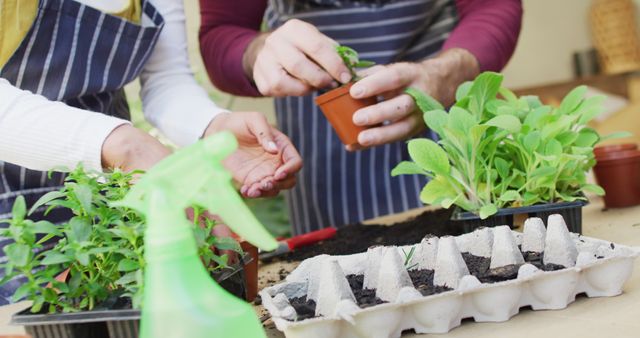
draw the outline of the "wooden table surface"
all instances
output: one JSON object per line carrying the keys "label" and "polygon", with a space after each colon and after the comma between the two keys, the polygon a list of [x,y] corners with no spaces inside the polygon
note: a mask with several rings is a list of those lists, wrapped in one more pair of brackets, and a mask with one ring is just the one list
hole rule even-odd
{"label": "wooden table surface", "polygon": [[[621,337],[640,337],[640,260],[636,260],[634,273],[626,285],[622,295],[609,298],[592,298],[580,297],[566,309],[543,311],[521,310],[520,314],[503,323],[476,323],[471,320],[465,320],[461,326],[444,335],[437,336],[456,337],[490,338],[499,337],[578,337],[582,338]],[[640,206],[631,208],[604,210],[601,199],[595,197],[583,211],[583,230],[585,235],[631,246],[640,246]],[[24,332],[22,328],[8,325],[10,315],[28,306],[27,302],[0,308],[0,335],[19,334]],[[289,271],[295,267],[294,265],[271,264],[260,268],[262,287],[266,285],[265,280],[279,280],[278,275],[282,269]],[[407,213],[385,217],[370,221],[377,223],[393,223],[423,210],[418,210]],[[273,327],[269,319],[266,323],[268,336],[272,338],[285,337]],[[418,335],[407,332],[402,338],[426,337],[430,335]],[[264,313],[258,308],[259,314]]]}

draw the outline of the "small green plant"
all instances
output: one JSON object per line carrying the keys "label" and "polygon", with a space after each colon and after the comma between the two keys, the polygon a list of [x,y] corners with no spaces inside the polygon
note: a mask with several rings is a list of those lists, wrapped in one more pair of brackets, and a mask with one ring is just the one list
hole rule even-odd
{"label": "small green plant", "polygon": [[399,163],[392,172],[393,176],[404,174],[420,174],[431,178],[420,194],[422,202],[429,204],[438,204],[445,208],[456,205],[465,210],[477,213],[483,219],[496,213],[499,208],[584,199],[583,192],[591,192],[601,195],[605,193],[600,186],[587,183],[585,173],[595,165],[593,147],[599,142],[608,138],[628,136],[628,133],[617,133],[604,138],[586,124],[602,111],[603,95],[585,98],[586,86],[580,86],[571,91],[556,108],[544,104],[535,96],[518,97],[511,91],[501,86],[502,75],[486,71],[471,82],[462,83],[456,91],[456,103],[447,112],[439,102],[412,87],[407,90],[423,113],[424,121],[429,128],[437,133],[440,139],[438,143],[428,139],[415,139],[408,142],[408,150],[412,160]]}
{"label": "small green plant", "polygon": [[[0,222],[9,224],[6,228],[0,230],[0,235],[11,239],[15,242],[3,247],[8,260],[0,268],[4,268],[4,277],[0,281],[0,285],[20,275],[25,276],[27,281],[17,289],[13,296],[14,300],[24,299],[33,301],[31,312],[40,312],[45,305],[47,312],[72,312],[92,309],[113,296],[129,298],[134,308],[139,308],[142,298],[144,258],[144,219],[137,211],[124,207],[113,207],[110,203],[122,199],[130,188],[133,176],[141,172],[128,173],[116,172],[108,174],[90,173],[79,167],[68,175],[61,190],[48,193],[38,200],[27,213],[24,197],[20,196],[15,201],[12,212],[12,219]],[[231,239],[216,238],[210,234],[215,222],[206,220],[204,226],[194,226],[194,233],[204,265],[211,271],[226,267],[227,255],[217,256],[212,247],[240,251],[239,244]],[[53,224],[47,221],[33,221],[26,218],[42,206],[47,207],[47,213],[54,208],[67,208],[73,212],[73,218],[61,224]],[[54,238],[60,239],[51,249],[44,249],[44,243]],[[194,207],[195,214],[194,221],[201,220],[202,208]],[[55,280],[56,276],[68,270],[69,274],[65,281]]]}
{"label": "small green plant", "polygon": [[375,63],[371,61],[360,60],[357,52],[353,49],[347,46],[339,45],[335,49],[349,70],[352,76],[351,81],[355,81],[358,78],[356,72],[356,68],[364,68],[373,66]]}
{"label": "small green plant", "polygon": [[416,247],[414,246],[413,245],[409,251],[407,253],[403,247],[402,250],[405,260],[404,258],[404,265],[407,270],[410,270],[418,265],[418,263],[415,263],[411,265],[408,264],[410,264],[413,257],[414,256]]}

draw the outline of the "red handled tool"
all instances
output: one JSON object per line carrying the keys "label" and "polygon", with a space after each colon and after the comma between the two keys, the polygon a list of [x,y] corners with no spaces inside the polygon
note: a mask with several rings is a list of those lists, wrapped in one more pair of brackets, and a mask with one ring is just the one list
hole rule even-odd
{"label": "red handled tool", "polygon": [[328,227],[322,229],[285,239],[278,242],[278,248],[272,251],[260,253],[259,258],[264,260],[285,254],[292,251],[297,248],[317,243],[318,242],[329,239],[335,236],[337,229],[333,227]]}

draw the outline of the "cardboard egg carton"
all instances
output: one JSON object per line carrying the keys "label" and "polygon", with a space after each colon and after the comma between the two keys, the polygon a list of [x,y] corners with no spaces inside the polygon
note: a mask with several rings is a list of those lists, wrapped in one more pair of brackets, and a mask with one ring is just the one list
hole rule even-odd
{"label": "cardboard egg carton", "polygon": [[[631,275],[634,260],[640,253],[640,249],[619,245],[569,232],[561,215],[551,215],[546,228],[541,218],[531,218],[526,221],[523,233],[512,231],[506,226],[479,229],[474,232],[455,237],[430,237],[413,246],[397,247],[373,247],[364,253],[342,256],[319,255],[305,260],[281,283],[265,289],[260,293],[265,307],[270,313],[277,327],[288,338],[357,338],[372,337],[377,338],[400,337],[403,330],[413,329],[418,333],[445,333],[460,325],[463,318],[472,318],[478,322],[503,322],[517,314],[522,306],[530,306],[535,310],[562,309],[575,300],[576,294],[585,293],[589,297],[607,297],[621,294],[623,285]],[[518,273],[516,278],[493,283],[483,283],[475,276],[471,275],[463,257],[462,252],[479,257],[490,258],[490,271],[511,268]],[[363,308],[359,307],[346,275],[364,275],[363,289],[375,289],[375,296],[384,303]],[[425,296],[415,288],[409,274],[410,270],[433,270],[433,285],[450,290]],[[299,320],[297,311],[289,302],[296,297],[304,297],[315,302],[315,318]],[[522,252],[542,254],[543,265],[567,267],[554,271],[544,271],[524,260]]]}

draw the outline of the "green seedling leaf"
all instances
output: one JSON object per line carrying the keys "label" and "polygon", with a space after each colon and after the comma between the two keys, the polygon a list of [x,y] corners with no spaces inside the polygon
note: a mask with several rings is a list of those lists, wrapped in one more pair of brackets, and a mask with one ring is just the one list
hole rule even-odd
{"label": "green seedling leaf", "polygon": [[453,106],[450,110],[448,122],[447,127],[454,131],[464,134],[469,133],[470,129],[478,124],[473,116],[469,112],[462,108]]}
{"label": "green seedling leaf", "polygon": [[82,218],[78,217],[73,217],[69,222],[71,230],[71,235],[72,239],[80,243],[83,243],[88,241],[91,235],[92,227],[90,223],[86,220]]}
{"label": "green seedling leaf", "polygon": [[586,184],[582,186],[582,190],[584,191],[593,193],[599,196],[603,196],[605,195],[605,191],[601,186],[594,184]]}
{"label": "green seedling leaf", "polygon": [[83,252],[80,251],[76,252],[76,260],[83,266],[88,266],[90,263],[90,257],[88,253],[87,252]]}
{"label": "green seedling leaf", "polygon": [[218,249],[221,250],[231,250],[237,252],[242,252],[242,250],[239,243],[234,239],[229,237],[216,237],[214,246]]}
{"label": "green seedling leaf", "polygon": [[508,190],[503,194],[499,197],[500,202],[501,201],[508,202],[520,200],[521,198],[520,194],[517,191],[513,190]]}
{"label": "green seedling leaf", "polygon": [[477,115],[481,114],[484,108],[484,105],[491,99],[495,98],[500,88],[503,78],[503,76],[497,73],[489,72],[484,72],[475,79],[468,93],[469,96],[472,96],[470,110]]}
{"label": "green seedling leaf", "polygon": [[391,174],[393,177],[401,175],[409,175],[420,174],[425,175],[426,173],[423,169],[414,162],[406,161],[401,161],[403,162],[398,163],[394,169],[392,170]]}
{"label": "green seedling leaf", "polygon": [[578,136],[575,142],[574,141],[575,146],[582,147],[593,147],[600,139],[599,134],[594,130],[590,128],[584,128],[578,132]]}
{"label": "green seedling leaf", "polygon": [[412,160],[425,170],[440,175],[447,175],[450,170],[450,164],[446,152],[437,144],[433,141],[428,139],[415,139],[408,142],[408,151]]}
{"label": "green seedling leaf", "polygon": [[625,131],[620,131],[622,132],[615,132],[607,135],[601,138],[600,141],[604,141],[614,139],[624,138],[633,136],[633,134],[629,132]]}
{"label": "green seedling leaf", "polygon": [[65,197],[67,195],[66,194],[60,191],[51,191],[39,198],[29,211],[29,215],[33,214],[36,210],[42,206],[43,206],[54,200]]}
{"label": "green seedling leaf", "polygon": [[74,193],[76,197],[81,204],[83,209],[88,212],[92,210],[92,196],[93,194],[91,189],[88,185],[82,184],[77,184],[74,190]]}
{"label": "green seedling leaf", "polygon": [[540,144],[541,140],[540,134],[537,130],[527,134],[524,138],[523,144],[526,150],[530,153],[531,153],[535,152],[538,148]]}
{"label": "green seedling leaf", "polygon": [[484,123],[489,126],[494,126],[508,131],[513,133],[517,133],[521,129],[521,125],[520,121],[517,117],[509,115],[499,115]]}
{"label": "green seedling leaf", "polygon": [[41,262],[42,265],[50,265],[66,263],[71,261],[73,260],[69,257],[59,252],[53,251],[48,251],[44,253],[45,257]]}
{"label": "green seedling leaf", "polygon": [[122,259],[118,264],[118,268],[117,266],[118,271],[125,272],[133,271],[139,269],[140,267],[139,263],[136,261],[129,259]]}
{"label": "green seedling leaf", "polygon": [[511,165],[505,160],[497,156],[494,160],[494,165],[497,171],[499,176],[503,179],[506,179],[509,175],[509,173]]}
{"label": "green seedling leaf", "polygon": [[444,134],[443,133],[443,129],[448,123],[449,115],[443,110],[432,110],[426,111],[423,115],[423,119],[428,127],[433,130],[440,135]]}
{"label": "green seedling leaf", "polygon": [[456,197],[456,191],[446,179],[441,176],[437,176],[428,182],[425,186],[421,192],[420,197],[422,201],[427,204],[435,204],[444,199],[448,198],[455,199]]}
{"label": "green seedling leaf", "polygon": [[483,206],[482,206],[479,211],[479,215],[481,219],[485,219],[497,213],[497,207],[493,204],[488,204]]}
{"label": "green seedling leaf", "polygon": [[32,256],[32,252],[29,246],[25,244],[11,243],[4,247],[4,251],[9,261],[13,265],[16,267],[22,267],[26,266],[29,262]]}
{"label": "green seedling leaf", "polygon": [[410,87],[405,90],[405,93],[409,94],[414,100],[419,109],[423,112],[426,112],[434,110],[443,110],[444,108],[439,102],[429,95],[413,87]]}
{"label": "green seedling leaf", "polygon": [[594,118],[603,112],[603,104],[606,98],[606,97],[602,95],[598,95],[586,99],[582,102],[576,110],[576,114],[580,115],[578,122],[580,124],[586,124]]}
{"label": "green seedling leaf", "polygon": [[555,139],[549,139],[547,143],[545,149],[545,155],[550,156],[559,156],[561,155],[563,151],[561,143]]}
{"label": "green seedling leaf", "polygon": [[48,221],[43,220],[35,223],[34,224],[32,228],[32,231],[37,234],[52,234],[56,236],[61,236],[62,234],[56,225]]}
{"label": "green seedling leaf", "polygon": [[19,222],[23,220],[26,215],[26,204],[25,200],[23,196],[18,196],[15,200],[12,210],[12,216],[15,222]]}
{"label": "green seedling leaf", "polygon": [[460,85],[459,86],[456,91],[455,96],[456,101],[460,101],[467,97],[470,90],[473,84],[474,83],[470,81],[466,81]]}
{"label": "green seedling leaf", "polygon": [[564,148],[574,143],[577,139],[579,135],[577,132],[571,131],[567,131],[560,133],[556,138],[561,144]]}
{"label": "green seedling leaf", "polygon": [[570,113],[574,111],[582,101],[583,98],[587,90],[586,86],[582,85],[575,88],[571,91],[565,97],[562,101],[560,107],[557,109],[564,114]]}
{"label": "green seedling leaf", "polygon": [[137,271],[133,271],[127,273],[117,280],[116,279],[115,284],[120,285],[126,285],[135,282],[137,279]]}

